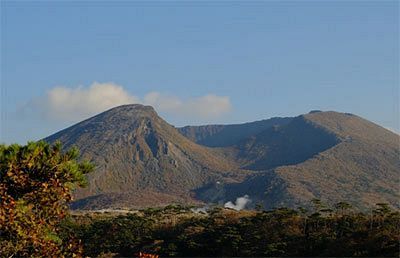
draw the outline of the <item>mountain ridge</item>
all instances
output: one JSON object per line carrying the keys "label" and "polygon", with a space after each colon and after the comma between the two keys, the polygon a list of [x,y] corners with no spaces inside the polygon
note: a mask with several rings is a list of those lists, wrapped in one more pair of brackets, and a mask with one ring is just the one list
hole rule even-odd
{"label": "mountain ridge", "polygon": [[[399,149],[400,137],[392,132],[366,120],[352,114],[327,111],[303,115],[298,117],[310,124],[333,134],[337,139],[336,143],[329,147],[312,155],[301,162],[293,164],[285,164],[273,167],[263,167],[268,170],[251,176],[242,183],[226,185],[227,190],[222,190],[231,194],[229,198],[246,194],[251,195],[255,201],[261,203],[268,208],[279,206],[289,206],[294,207],[307,204],[311,199],[317,198],[332,203],[342,200],[349,201],[355,207],[362,209],[370,207],[379,202],[386,202],[398,208],[400,177],[400,153]],[[214,193],[213,201],[223,200],[226,196],[215,198],[217,192],[211,187],[207,189],[202,189],[202,198],[209,199]],[[257,144],[263,143],[264,138],[257,142]],[[289,127],[294,125],[289,123]]]}
{"label": "mountain ridge", "polygon": [[[191,126],[176,128],[164,121],[151,106],[125,105],[111,109],[45,138],[50,143],[60,140],[66,148],[77,145],[82,153],[81,157],[91,160],[98,166],[94,174],[88,176],[90,184],[87,189],[78,189],[75,194],[77,200],[73,207],[78,208],[141,207],[164,205],[171,203],[197,204],[214,202],[223,203],[246,194],[267,208],[302,205],[313,198],[318,198],[331,202],[353,199],[357,207],[364,208],[372,205],[374,201],[385,201],[397,207],[400,161],[398,148],[399,136],[375,124],[352,114],[329,111],[323,112],[317,111],[291,118],[275,118],[235,125],[223,125]],[[339,195],[334,189],[339,190]]]}
{"label": "mountain ridge", "polygon": [[288,123],[293,118],[287,117],[272,117],[274,118],[265,119],[256,121],[237,124],[215,124],[196,126],[186,126],[178,128],[178,131],[188,138],[197,143],[203,145],[210,147],[227,147],[233,145],[242,139],[258,133],[264,130],[274,126],[278,126],[283,125]]}
{"label": "mountain ridge", "polygon": [[[126,193],[146,191],[165,196],[175,196],[176,201],[190,201],[189,190],[196,187],[209,180],[235,180],[235,175],[227,177],[225,174],[234,173],[236,168],[233,163],[221,162],[224,158],[215,150],[195,144],[183,136],[173,127],[160,118],[152,108],[139,105],[126,105],[111,109],[46,138],[45,141],[52,143],[58,140],[62,142],[66,148],[77,146],[82,152],[82,158],[88,159],[97,165],[96,172],[88,176],[90,184],[88,188],[76,190],[75,198],[81,199],[92,196],[115,196],[122,192]],[[134,199],[131,205],[135,205]]]}

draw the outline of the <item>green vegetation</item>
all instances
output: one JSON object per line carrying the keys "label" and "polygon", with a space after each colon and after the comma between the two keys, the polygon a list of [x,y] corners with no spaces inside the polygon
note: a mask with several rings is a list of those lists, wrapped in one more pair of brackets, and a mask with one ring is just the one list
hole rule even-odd
{"label": "green vegetation", "polygon": [[60,238],[59,231],[59,225],[68,212],[68,203],[71,199],[71,191],[75,185],[83,186],[85,182],[84,174],[89,172],[93,169],[92,165],[86,162],[77,162],[78,152],[75,148],[65,153],[61,153],[61,147],[59,143],[51,146],[43,142],[31,142],[24,146],[16,145],[6,146],[0,144],[0,257],[48,257],[79,256],[82,250],[78,240],[71,235]]}
{"label": "green vegetation", "polygon": [[118,256],[131,257],[139,251],[158,254],[163,257],[174,256],[185,257],[189,256],[214,257],[226,256],[230,257],[279,256],[379,256],[399,257],[399,244],[400,216],[399,212],[391,210],[387,204],[377,204],[377,208],[369,214],[354,212],[349,204],[341,202],[330,208],[323,204],[318,200],[312,200],[316,210],[309,212],[303,208],[295,209],[281,208],[269,211],[235,211],[216,207],[205,214],[191,212],[188,208],[177,206],[168,206],[163,209],[149,209],[130,214],[115,216],[111,213],[91,213],[72,216],[63,226],[66,235],[75,234],[76,238],[82,239],[85,256]]}

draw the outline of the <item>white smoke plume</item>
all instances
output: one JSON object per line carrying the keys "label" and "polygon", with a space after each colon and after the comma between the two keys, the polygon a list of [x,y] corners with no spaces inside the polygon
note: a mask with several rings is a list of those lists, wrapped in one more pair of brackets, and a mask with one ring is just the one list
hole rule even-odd
{"label": "white smoke plume", "polygon": [[199,213],[208,214],[208,211],[209,207],[207,206],[203,206],[205,207],[191,208],[191,210],[192,212],[197,214]]}
{"label": "white smoke plume", "polygon": [[245,208],[247,204],[251,202],[251,200],[248,195],[243,195],[245,196],[239,197],[237,198],[235,204],[230,201],[224,204],[224,207],[227,208],[233,209],[238,211],[241,210]]}

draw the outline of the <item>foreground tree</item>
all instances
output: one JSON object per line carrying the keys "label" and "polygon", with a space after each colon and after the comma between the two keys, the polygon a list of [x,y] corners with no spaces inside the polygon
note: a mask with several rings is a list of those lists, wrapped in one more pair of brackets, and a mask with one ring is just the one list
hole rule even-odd
{"label": "foreground tree", "polygon": [[71,192],[76,186],[84,186],[86,182],[84,174],[93,170],[93,165],[87,162],[78,162],[78,150],[74,148],[66,152],[61,152],[61,144],[57,143],[52,146],[44,142],[31,142],[24,146],[15,144],[10,146],[0,145],[0,252],[3,257],[52,257],[73,256],[80,255],[81,249],[78,240],[71,238],[64,242],[58,235],[60,223],[67,214],[68,204],[72,199]]}

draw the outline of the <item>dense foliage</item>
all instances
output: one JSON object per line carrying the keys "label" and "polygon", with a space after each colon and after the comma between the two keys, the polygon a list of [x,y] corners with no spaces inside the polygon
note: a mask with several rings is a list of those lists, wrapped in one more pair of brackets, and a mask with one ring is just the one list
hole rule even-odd
{"label": "dense foliage", "polygon": [[162,256],[209,256],[240,256],[244,257],[259,256],[399,256],[399,245],[400,215],[398,211],[393,211],[385,204],[378,204],[377,208],[368,214],[353,212],[349,204],[342,202],[331,208],[325,207],[319,200],[314,200],[315,210],[311,212],[301,208],[296,210],[284,208],[277,209],[270,211],[235,211],[226,209],[216,208],[205,214],[191,212],[190,209],[178,206],[169,206],[163,209],[150,209],[130,214],[116,216],[111,213],[105,214],[95,213],[73,216],[64,225],[64,231],[66,235],[74,234],[83,241],[85,255],[92,256],[102,255],[131,257],[140,251],[158,254]]}
{"label": "dense foliage", "polygon": [[30,142],[26,146],[14,145],[0,145],[0,253],[2,257],[57,257],[81,255],[81,246],[78,239],[64,235],[63,239],[59,237],[59,224],[68,213],[68,202],[72,200],[71,191],[75,185],[83,186],[85,182],[84,174],[92,170],[93,166],[86,162],[77,162],[78,152],[75,148],[65,152],[61,152],[61,146],[58,142],[52,146],[43,142]]}

